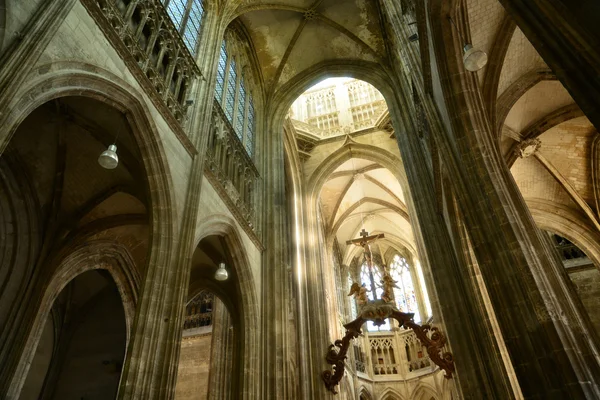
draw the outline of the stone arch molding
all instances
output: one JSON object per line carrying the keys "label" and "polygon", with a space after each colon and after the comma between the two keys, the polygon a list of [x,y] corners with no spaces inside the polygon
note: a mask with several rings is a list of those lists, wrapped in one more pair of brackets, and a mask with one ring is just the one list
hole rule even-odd
{"label": "stone arch molding", "polygon": [[140,284],[140,277],[135,266],[133,259],[125,247],[112,241],[98,240],[80,246],[74,249],[66,249],[63,254],[68,253],[60,259],[57,267],[45,288],[41,297],[37,303],[39,312],[33,317],[32,327],[27,338],[7,395],[7,399],[17,399],[25,381],[46,321],[56,299],[63,289],[75,278],[85,272],[102,269],[107,271],[111,276],[118,289],[123,305],[125,316],[127,349],[131,336]]}
{"label": "stone arch molding", "polygon": [[387,387],[381,394],[379,398],[379,400],[404,400],[404,397],[400,395],[400,393],[394,389]]}
{"label": "stone arch molding", "polygon": [[439,399],[435,389],[425,383],[421,383],[415,388],[411,394],[410,399],[418,400],[422,400]]}
{"label": "stone arch molding", "polygon": [[0,155],[18,127],[28,115],[44,103],[57,98],[71,96],[83,96],[103,102],[126,114],[141,155],[148,183],[150,210],[152,225],[151,253],[148,261],[149,265],[159,262],[165,265],[171,258],[175,228],[174,220],[176,213],[170,171],[159,133],[154,123],[150,112],[138,91],[123,80],[110,72],[90,64],[75,62],[58,62],[40,66],[33,70],[27,83],[9,104],[6,113],[0,115]]}
{"label": "stone arch molding", "polygon": [[558,234],[566,238],[580,248],[592,260],[596,267],[596,269],[600,269],[600,236],[594,226],[590,224],[588,220],[566,206],[546,201],[528,199],[526,202],[533,218],[539,228],[545,230]]}
{"label": "stone arch molding", "polygon": [[[255,280],[252,273],[251,264],[243,243],[241,234],[234,219],[224,214],[214,214],[203,219],[197,224],[194,250],[199,245],[201,240],[209,236],[216,235],[224,237],[227,248],[231,254],[239,280],[239,285],[243,307],[242,313],[243,337],[243,364],[240,368],[243,372],[242,391],[252,398],[259,398],[258,390],[259,386],[257,381],[252,374],[252,371],[258,371],[260,356],[259,351],[260,341],[257,321],[259,321],[258,298]],[[197,293],[200,288],[192,288],[192,293]]]}
{"label": "stone arch molding", "polygon": [[277,131],[281,131],[288,111],[295,100],[305,91],[322,79],[336,77],[350,77],[364,81],[375,87],[383,96],[390,111],[390,115],[400,117],[395,111],[400,109],[400,103],[397,92],[392,85],[398,83],[395,76],[390,75],[381,65],[373,62],[353,60],[336,60],[321,62],[302,72],[281,87],[275,92],[271,104],[276,105],[270,122]]}
{"label": "stone arch molding", "polygon": [[364,398],[364,399],[369,400],[374,400],[374,399],[370,392],[365,386],[361,386],[361,387],[358,392],[358,399],[361,400]]}

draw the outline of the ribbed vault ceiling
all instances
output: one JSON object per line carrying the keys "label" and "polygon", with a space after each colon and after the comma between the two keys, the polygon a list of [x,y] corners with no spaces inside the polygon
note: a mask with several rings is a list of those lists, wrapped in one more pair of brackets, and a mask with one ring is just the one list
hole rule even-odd
{"label": "ribbed vault ceiling", "polygon": [[[474,45],[489,53],[488,66],[477,73],[488,112],[495,121],[499,143],[519,187],[531,209],[543,204],[550,205],[558,216],[568,210],[569,218],[578,218],[600,229],[600,220],[597,216],[600,193],[597,183],[591,178],[598,175],[600,164],[594,161],[599,157],[596,131],[589,121],[528,40],[504,9],[498,0],[467,0],[471,39]],[[526,158],[516,158],[515,151],[528,139],[540,139],[541,146],[535,155]]]}
{"label": "ribbed vault ceiling", "polygon": [[281,0],[273,2],[248,1],[239,6],[237,13],[248,31],[257,53],[264,80],[269,88],[274,90],[302,72],[320,63],[345,60],[378,62],[382,59],[385,51],[382,36],[378,7],[375,1],[368,0]]}
{"label": "ribbed vault ceiling", "polygon": [[345,246],[346,241],[358,237],[360,232],[364,228],[371,233],[385,233],[386,239],[378,241],[374,250],[383,254],[391,244],[397,248],[414,243],[413,233],[410,224],[402,188],[392,173],[387,169],[378,164],[366,160],[353,158],[341,165],[332,173],[320,192],[321,207],[328,229],[330,238],[335,236],[340,244],[345,258],[355,250],[354,246]]}

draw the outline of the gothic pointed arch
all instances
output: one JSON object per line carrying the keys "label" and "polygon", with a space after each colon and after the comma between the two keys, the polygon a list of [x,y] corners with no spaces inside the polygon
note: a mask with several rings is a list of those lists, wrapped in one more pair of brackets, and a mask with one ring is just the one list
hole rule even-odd
{"label": "gothic pointed arch", "polygon": [[216,235],[222,237],[232,264],[227,268],[232,268],[234,282],[227,283],[239,293],[239,298],[233,298],[232,293],[223,290],[223,286],[210,279],[204,279],[192,282],[189,291],[188,298],[190,299],[202,290],[207,289],[217,295],[226,305],[232,318],[238,322],[241,339],[240,348],[242,358],[241,373],[241,389],[246,393],[257,395],[258,386],[255,378],[249,375],[249,371],[256,371],[258,367],[259,355],[258,356],[259,342],[257,323],[259,319],[258,308],[258,297],[257,288],[252,266],[248,257],[242,237],[236,222],[231,217],[221,214],[214,214],[200,221],[197,225],[196,246],[205,238]]}
{"label": "gothic pointed arch", "polygon": [[44,294],[39,298],[39,307],[32,321],[32,327],[28,336],[22,339],[25,344],[12,381],[9,390],[9,397],[17,398],[25,381],[46,322],[57,297],[66,285],[78,276],[88,271],[95,270],[106,270],[110,275],[118,288],[125,314],[126,332],[127,343],[131,338],[135,314],[135,309],[139,295],[140,279],[133,260],[127,249],[123,246],[112,241],[97,240],[77,247],[64,249],[53,262],[56,266],[49,281],[45,284],[38,284],[37,289]]}
{"label": "gothic pointed arch", "polygon": [[374,400],[374,399],[370,391],[364,386],[363,386],[359,388],[358,393],[358,399],[361,400]]}
{"label": "gothic pointed arch", "polygon": [[137,90],[115,75],[98,67],[78,62],[54,63],[50,66],[41,66],[32,72],[34,76],[10,104],[2,120],[2,129],[0,133],[0,152],[4,149],[20,124],[30,113],[41,105],[53,99],[74,95],[92,98],[105,103],[126,114],[141,155],[147,178],[152,218],[154,225],[152,231],[154,237],[160,237],[166,244],[173,235],[174,226],[173,221],[174,201],[172,193],[172,185],[167,158],[163,148],[159,133],[148,109]]}
{"label": "gothic pointed arch", "polygon": [[412,392],[409,398],[416,400],[438,400],[438,396],[436,390],[428,384],[421,382]]}
{"label": "gothic pointed arch", "polygon": [[393,389],[395,388],[387,387],[381,394],[379,398],[381,400],[404,400],[404,399],[397,390]]}
{"label": "gothic pointed arch", "polygon": [[567,207],[562,205],[540,200],[528,200],[527,203],[534,219],[539,228],[548,231],[556,233],[568,239],[584,251],[594,262],[597,269],[600,268],[600,236],[595,228],[584,218]]}

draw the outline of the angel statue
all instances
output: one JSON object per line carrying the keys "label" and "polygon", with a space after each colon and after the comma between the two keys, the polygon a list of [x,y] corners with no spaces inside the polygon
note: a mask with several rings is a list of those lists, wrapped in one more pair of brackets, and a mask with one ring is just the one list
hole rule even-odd
{"label": "angel statue", "polygon": [[348,296],[354,295],[355,299],[357,302],[358,306],[362,306],[368,302],[367,291],[368,291],[365,285],[365,284],[360,285],[356,282],[354,282],[351,287]]}
{"label": "angel statue", "polygon": [[387,303],[393,302],[393,288],[398,288],[397,283],[390,275],[386,270],[383,276],[381,281],[381,287],[383,290],[381,297],[382,300]]}

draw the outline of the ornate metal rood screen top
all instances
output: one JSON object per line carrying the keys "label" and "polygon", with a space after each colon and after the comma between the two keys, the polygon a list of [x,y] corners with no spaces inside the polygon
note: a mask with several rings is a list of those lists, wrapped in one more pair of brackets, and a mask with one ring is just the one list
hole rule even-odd
{"label": "ornate metal rood screen top", "polygon": [[412,329],[421,343],[427,350],[430,359],[444,371],[446,379],[452,378],[455,368],[452,353],[442,351],[447,341],[445,335],[436,328],[429,325],[418,325],[413,321],[414,313],[404,313],[398,310],[393,300],[393,288],[397,285],[386,268],[379,286],[382,290],[381,299],[377,299],[373,274],[372,256],[370,246],[373,241],[383,238],[384,234],[370,235],[363,229],[360,234],[361,238],[350,240],[345,243],[349,245],[353,244],[362,247],[369,270],[373,300],[369,300],[367,296],[368,289],[355,281],[352,285],[349,295],[354,295],[359,307],[359,313],[356,319],[344,325],[346,333],[343,338],[330,345],[326,357],[326,361],[333,366],[333,372],[329,370],[322,371],[322,378],[327,389],[335,394],[335,388],[339,383],[344,375],[345,367],[344,363],[351,340],[362,334],[361,328],[366,321],[371,321],[377,326],[384,324],[387,318],[392,318],[398,321],[400,327],[407,329]]}

